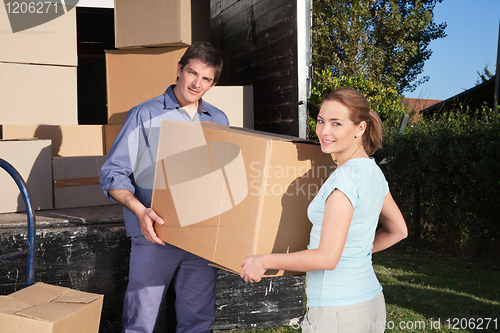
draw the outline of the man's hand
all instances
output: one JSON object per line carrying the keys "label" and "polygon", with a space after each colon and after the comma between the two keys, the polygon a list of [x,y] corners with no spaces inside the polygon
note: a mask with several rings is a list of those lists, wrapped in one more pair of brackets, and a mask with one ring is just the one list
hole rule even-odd
{"label": "man's hand", "polygon": [[122,189],[117,189],[113,190],[110,190],[109,193],[113,198],[134,213],[137,217],[139,221],[141,232],[149,242],[165,245],[165,243],[160,239],[157,236],[153,226],[155,222],[163,226],[164,221],[157,215],[153,209],[145,207],[130,191]]}
{"label": "man's hand", "polygon": [[159,223],[157,224],[164,225],[164,221],[158,216],[152,208],[145,208],[140,212],[138,212],[137,216],[139,220],[141,231],[147,240],[153,243],[161,244],[162,246],[166,244],[160,239],[158,237],[154,229],[154,223]]}

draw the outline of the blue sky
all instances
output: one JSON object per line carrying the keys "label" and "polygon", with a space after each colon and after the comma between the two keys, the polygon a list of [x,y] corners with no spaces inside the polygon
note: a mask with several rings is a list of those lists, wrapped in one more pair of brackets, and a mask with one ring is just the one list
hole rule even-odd
{"label": "blue sky", "polygon": [[479,77],[478,72],[482,73],[487,65],[490,72],[495,73],[498,42],[500,11],[500,0],[445,0],[436,5],[434,12],[434,22],[439,23],[446,22],[448,26],[445,30],[447,37],[432,41],[429,46],[433,53],[425,63],[422,76],[429,76],[430,80],[426,83],[418,86],[416,90],[410,93],[406,92],[405,97],[443,100],[460,93],[474,86]]}

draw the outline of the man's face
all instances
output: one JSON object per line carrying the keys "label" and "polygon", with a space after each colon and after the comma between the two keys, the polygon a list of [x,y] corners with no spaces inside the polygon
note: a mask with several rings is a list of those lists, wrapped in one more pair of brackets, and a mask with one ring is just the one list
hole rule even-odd
{"label": "man's face", "polygon": [[180,64],[178,64],[178,68],[177,75],[179,79],[175,88],[174,89],[174,93],[180,106],[183,107],[187,105],[197,103],[200,98],[214,85],[214,69],[198,59],[191,59],[187,65],[186,64],[182,70]]}

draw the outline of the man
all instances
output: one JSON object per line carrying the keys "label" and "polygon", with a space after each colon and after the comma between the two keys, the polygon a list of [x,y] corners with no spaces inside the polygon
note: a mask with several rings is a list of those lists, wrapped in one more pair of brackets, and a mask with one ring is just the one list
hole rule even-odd
{"label": "man", "polygon": [[[215,287],[217,271],[208,261],[164,242],[157,237],[153,227],[155,223],[163,225],[164,221],[150,208],[161,120],[208,121],[229,125],[228,118],[222,111],[202,100],[202,96],[218,82],[222,67],[222,59],[218,52],[207,42],[197,42],[189,47],[179,62],[177,72],[178,79],[176,84],[169,87],[164,94],[133,107],[128,113],[123,127],[114,143],[102,168],[99,183],[106,195],[122,204],[127,235],[131,238],[132,244],[130,258],[129,281],[125,297],[122,322],[123,332],[153,332],[160,305],[170,283],[176,293],[175,308],[177,323],[177,332],[207,332],[214,319],[215,309]],[[193,208],[198,203],[193,202]]]}

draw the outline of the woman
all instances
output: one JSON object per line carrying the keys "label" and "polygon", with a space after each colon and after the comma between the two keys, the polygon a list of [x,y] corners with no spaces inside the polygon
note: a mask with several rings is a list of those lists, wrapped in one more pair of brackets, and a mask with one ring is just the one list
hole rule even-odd
{"label": "woman", "polygon": [[[308,216],[313,225],[310,236],[310,243],[307,250],[283,254],[268,254],[249,257],[242,262],[241,277],[247,282],[258,282],[267,269],[279,269],[306,272],[307,313],[302,324],[302,332],[384,332],[386,318],[385,303],[381,286],[374,273],[371,260],[372,254],[392,246],[407,236],[407,227],[400,211],[390,194],[386,178],[370,156],[382,145],[382,126],[379,117],[370,109],[369,104],[362,94],[351,88],[342,88],[333,91],[324,96],[318,117],[316,131],[323,152],[335,156],[338,167],[327,180],[309,206]],[[382,226],[376,231],[379,220]]]}

